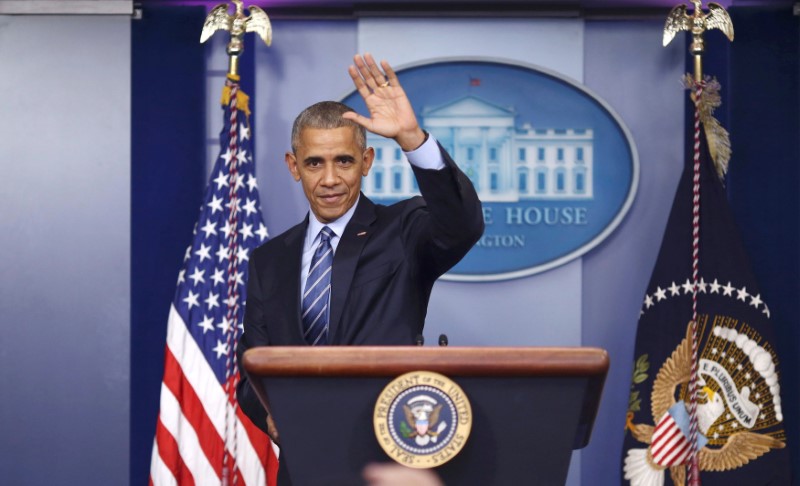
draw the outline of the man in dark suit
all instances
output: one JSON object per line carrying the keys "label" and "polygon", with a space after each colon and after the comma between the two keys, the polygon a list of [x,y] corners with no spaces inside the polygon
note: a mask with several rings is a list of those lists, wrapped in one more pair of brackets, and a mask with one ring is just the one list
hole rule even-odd
{"label": "man in dark suit", "polygon": [[[460,260],[480,237],[484,227],[480,202],[471,183],[436,141],[420,128],[409,101],[390,65],[383,60],[380,68],[369,54],[355,58],[350,74],[369,111],[369,118],[357,114],[341,103],[321,102],[308,108],[294,121],[291,152],[286,153],[286,163],[294,179],[302,184],[311,212],[302,222],[258,248],[251,254],[243,335],[238,346],[239,359],[250,347],[270,345],[336,344],[343,345],[411,345],[423,328],[429,297],[435,280]],[[422,195],[389,206],[377,205],[360,193],[361,178],[368,175],[375,152],[366,146],[365,130],[395,140],[410,161]],[[244,375],[236,392],[243,411],[259,426],[276,438],[276,431]]]}

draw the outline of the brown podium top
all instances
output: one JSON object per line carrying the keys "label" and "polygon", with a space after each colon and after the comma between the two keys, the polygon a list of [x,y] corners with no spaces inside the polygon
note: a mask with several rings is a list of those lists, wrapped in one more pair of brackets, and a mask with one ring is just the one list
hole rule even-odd
{"label": "brown podium top", "polygon": [[253,374],[261,376],[391,376],[421,369],[449,375],[488,376],[594,376],[604,378],[609,366],[608,354],[604,349],[583,347],[474,347],[370,346],[305,346],[279,347],[255,347],[244,354],[243,363],[246,370]]}

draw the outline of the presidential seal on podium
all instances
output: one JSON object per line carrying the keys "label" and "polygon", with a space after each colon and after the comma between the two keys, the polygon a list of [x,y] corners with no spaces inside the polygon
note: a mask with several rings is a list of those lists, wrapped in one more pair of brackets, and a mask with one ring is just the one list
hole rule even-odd
{"label": "presidential seal on podium", "polygon": [[439,466],[454,458],[463,448],[469,436],[472,423],[472,410],[467,396],[457,384],[444,375],[427,371],[413,371],[397,377],[386,386],[379,396],[374,409],[374,428],[377,440],[387,455],[400,464],[414,468],[431,468]]}

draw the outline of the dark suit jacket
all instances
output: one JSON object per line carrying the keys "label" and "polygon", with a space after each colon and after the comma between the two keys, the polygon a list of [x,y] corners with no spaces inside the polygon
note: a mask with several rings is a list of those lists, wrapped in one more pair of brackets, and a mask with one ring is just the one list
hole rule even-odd
{"label": "dark suit jacket", "polygon": [[[336,345],[384,345],[413,344],[415,337],[422,332],[430,294],[435,280],[460,260],[480,237],[484,228],[481,205],[473,186],[442,148],[446,166],[443,170],[429,170],[413,167],[422,195],[388,206],[376,205],[362,194],[357,207],[340,240],[334,257],[330,306],[329,341]],[[300,274],[302,251],[309,216],[306,220],[267,242],[252,253],[250,260],[243,334],[237,349],[241,370],[241,355],[250,347],[272,345],[306,345],[302,334]],[[243,372],[236,392],[240,406],[255,424],[266,431],[266,414]]]}

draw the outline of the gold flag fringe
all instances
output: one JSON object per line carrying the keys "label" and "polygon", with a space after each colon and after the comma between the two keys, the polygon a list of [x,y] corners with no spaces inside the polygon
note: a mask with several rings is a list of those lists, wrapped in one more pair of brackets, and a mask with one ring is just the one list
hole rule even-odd
{"label": "gold flag fringe", "polygon": [[[709,152],[712,158],[718,176],[722,180],[727,172],[732,152],[729,133],[713,115],[715,109],[721,106],[720,85],[716,79],[706,76],[704,80],[705,85],[703,91],[702,97],[698,105],[700,116],[708,143]],[[694,94],[695,80],[690,74],[686,74],[683,79],[683,84],[691,93],[692,100],[696,102]]]}

